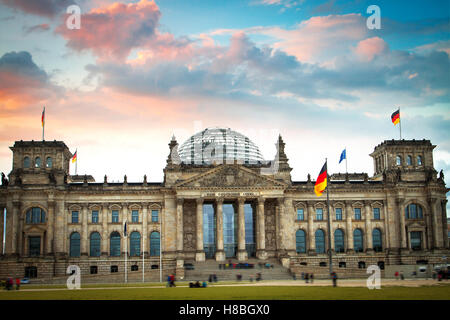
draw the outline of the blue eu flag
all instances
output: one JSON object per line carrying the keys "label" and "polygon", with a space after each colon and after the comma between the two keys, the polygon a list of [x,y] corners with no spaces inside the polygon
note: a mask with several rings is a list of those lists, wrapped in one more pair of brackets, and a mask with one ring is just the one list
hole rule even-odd
{"label": "blue eu flag", "polygon": [[339,165],[342,161],[342,160],[346,159],[346,149],[344,149],[341,154],[339,162]]}

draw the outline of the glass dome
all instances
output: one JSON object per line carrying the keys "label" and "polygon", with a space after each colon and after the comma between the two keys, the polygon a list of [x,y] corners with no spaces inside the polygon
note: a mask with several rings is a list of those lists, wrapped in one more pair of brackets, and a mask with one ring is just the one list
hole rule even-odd
{"label": "glass dome", "polygon": [[234,160],[246,164],[260,164],[264,162],[261,154],[257,146],[247,137],[239,133],[228,128],[208,128],[192,136],[183,143],[178,150],[181,161],[186,164],[196,164],[200,165],[204,164],[221,163],[234,163]]}

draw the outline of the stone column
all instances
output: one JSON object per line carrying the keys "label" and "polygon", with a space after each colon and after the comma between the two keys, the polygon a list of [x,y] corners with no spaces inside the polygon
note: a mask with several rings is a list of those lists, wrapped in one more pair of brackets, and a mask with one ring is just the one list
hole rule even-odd
{"label": "stone column", "polygon": [[308,228],[307,241],[309,245],[308,246],[309,248],[308,253],[311,254],[315,254],[316,252],[315,242],[314,231],[314,211],[313,202],[311,201],[307,201],[307,208]]}
{"label": "stone column", "polygon": [[440,202],[441,206],[442,219],[443,233],[443,247],[447,249],[449,248],[449,240],[447,234],[448,228],[446,216],[446,208],[447,200],[445,199]]}
{"label": "stone column", "polygon": [[88,256],[88,251],[87,247],[88,241],[88,213],[88,204],[83,204],[82,207],[82,219],[81,224],[82,222],[81,233],[81,248],[80,252],[81,256]]}
{"label": "stone column", "polygon": [[[21,214],[19,214],[18,219],[17,239],[17,252],[18,256],[23,256],[23,240],[24,220],[24,216]],[[46,239],[41,239],[41,245],[43,245],[43,243],[45,240]],[[42,249],[41,251],[41,255],[43,253]]]}
{"label": "stone column", "polygon": [[1,243],[0,248],[0,256],[4,253],[3,250],[3,243],[4,225],[4,207],[2,206],[0,206],[0,234],[2,237],[0,243]]}
{"label": "stone column", "polygon": [[435,248],[439,249],[443,248],[443,244],[442,216],[442,212],[441,208],[440,203],[437,198],[430,198],[429,200],[432,219],[433,224],[434,236],[433,242]]}
{"label": "stone column", "polygon": [[205,261],[205,256],[203,240],[203,198],[198,198],[196,201],[197,205],[196,212],[196,229],[197,233],[196,246],[196,253],[195,257],[196,261]]}
{"label": "stone column", "polygon": [[365,231],[366,236],[365,237],[365,245],[366,251],[373,251],[372,230],[371,217],[372,219],[371,212],[371,208],[370,201],[365,201],[364,204],[364,209],[365,225],[366,233]]}
{"label": "stone column", "polygon": [[215,257],[216,261],[225,261],[224,243],[223,226],[223,198],[219,198],[217,199],[216,200],[216,252]]}
{"label": "stone column", "polygon": [[[335,250],[335,246],[334,231],[333,212],[334,214],[334,202],[331,202],[330,200],[329,208],[330,212],[327,212],[327,215],[330,215],[330,231],[329,235],[331,238],[330,237],[331,248],[328,249],[331,249],[334,254]],[[328,216],[326,216],[326,219],[328,219]],[[328,243],[327,244],[328,246]]]}
{"label": "stone column", "polygon": [[176,237],[177,241],[176,249],[178,255],[182,255],[183,249],[183,239],[184,235],[183,224],[183,209],[184,199],[180,198],[177,198],[177,205],[176,212],[177,216],[176,220],[177,228],[177,233]]}
{"label": "stone column", "polygon": [[244,208],[245,198],[238,198],[238,252],[237,256],[238,260],[243,261],[247,260],[248,259],[248,255],[246,250],[245,241],[245,217]]}
{"label": "stone column", "polygon": [[265,223],[264,206],[265,198],[261,197],[258,198],[257,211],[257,250],[256,255],[257,253],[257,258],[263,260],[267,259],[267,253],[265,249]]}
{"label": "stone column", "polygon": [[145,257],[149,255],[149,251],[148,232],[148,203],[143,203],[142,206],[142,225],[143,223],[142,230],[142,253]]}
{"label": "stone column", "polygon": [[406,225],[405,220],[405,216],[404,199],[402,198],[398,198],[397,201],[397,207],[399,212],[400,218],[400,232],[401,238],[399,242],[401,247],[399,248],[404,249],[408,248],[407,242]]}
{"label": "stone column", "polygon": [[[18,254],[18,247],[20,236],[22,232],[20,229],[19,222],[20,213],[21,209],[21,205],[20,201],[13,201],[12,222],[11,227],[12,225],[12,248],[11,253],[16,254]],[[41,242],[41,244],[43,240],[42,238]]]}
{"label": "stone column", "polygon": [[108,248],[109,233],[108,230],[109,214],[108,216],[109,210],[109,204],[107,203],[103,203],[102,206],[102,222],[101,243],[101,255],[105,257],[109,255]]}
{"label": "stone column", "polygon": [[352,223],[352,210],[351,201],[345,201],[345,208],[346,226],[346,230],[347,248],[347,252],[351,252],[350,253],[354,252],[353,234]]}
{"label": "stone column", "polygon": [[54,225],[56,221],[55,216],[55,201],[48,201],[48,210],[47,219],[46,224],[47,222],[47,231],[46,233],[47,237],[46,250],[45,254],[48,255],[54,254],[54,247],[53,249],[54,243]]}
{"label": "stone column", "polygon": [[65,219],[66,213],[64,200],[57,200],[55,210],[55,220],[53,233],[54,237],[54,252],[58,258],[59,257],[64,256],[65,252],[64,247],[64,236],[65,238],[64,229]]}

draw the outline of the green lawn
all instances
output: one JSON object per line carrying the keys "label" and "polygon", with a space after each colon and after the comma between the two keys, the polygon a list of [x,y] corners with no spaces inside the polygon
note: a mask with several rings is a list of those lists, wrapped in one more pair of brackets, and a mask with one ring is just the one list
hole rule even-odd
{"label": "green lawn", "polygon": [[315,287],[293,286],[271,286],[263,287],[251,286],[194,288],[132,288],[90,289],[72,290],[54,290],[30,292],[22,291],[0,291],[0,300],[12,299],[51,300],[89,300],[93,299],[114,300],[229,300],[354,300],[450,300],[450,285],[446,285],[415,287],[383,287],[379,290],[371,290],[360,287]]}

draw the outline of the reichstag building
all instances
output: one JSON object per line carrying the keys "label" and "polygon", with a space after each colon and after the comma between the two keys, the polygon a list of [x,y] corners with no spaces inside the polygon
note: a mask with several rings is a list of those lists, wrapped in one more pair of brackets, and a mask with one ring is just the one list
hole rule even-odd
{"label": "reichstag building", "polygon": [[[149,278],[158,278],[159,269],[183,279],[185,274],[184,263],[202,264],[211,261],[272,261],[294,273],[309,272],[328,274],[328,249],[332,252],[333,266],[343,276],[365,274],[365,266],[375,264],[380,266],[440,262],[443,255],[448,255],[446,207],[446,188],[442,171],[438,174],[433,165],[433,144],[428,140],[387,140],[376,146],[370,155],[373,159],[374,175],[369,177],[367,173],[333,174],[329,182],[330,208],[327,212],[326,196],[317,197],[314,192],[314,182],[309,174],[305,181],[292,181],[290,166],[281,135],[276,142],[277,152],[273,160],[264,160],[256,145],[247,137],[230,129],[208,128],[194,135],[179,146],[174,136],[170,141],[163,182],[149,182],[145,175],[141,182],[128,182],[125,175],[123,182],[95,181],[91,175],[69,175],[69,163],[73,155],[63,141],[16,141],[11,148],[13,164],[11,173],[3,176],[0,191],[1,232],[6,231],[4,251],[0,259],[0,277],[33,277],[38,279],[63,278],[69,265],[79,265],[83,276],[107,277],[125,272],[124,256],[128,257],[127,272],[144,271]],[[328,214],[331,220],[331,247],[328,247]],[[127,220],[127,238],[122,227]],[[6,207],[6,225],[2,218]]]}

